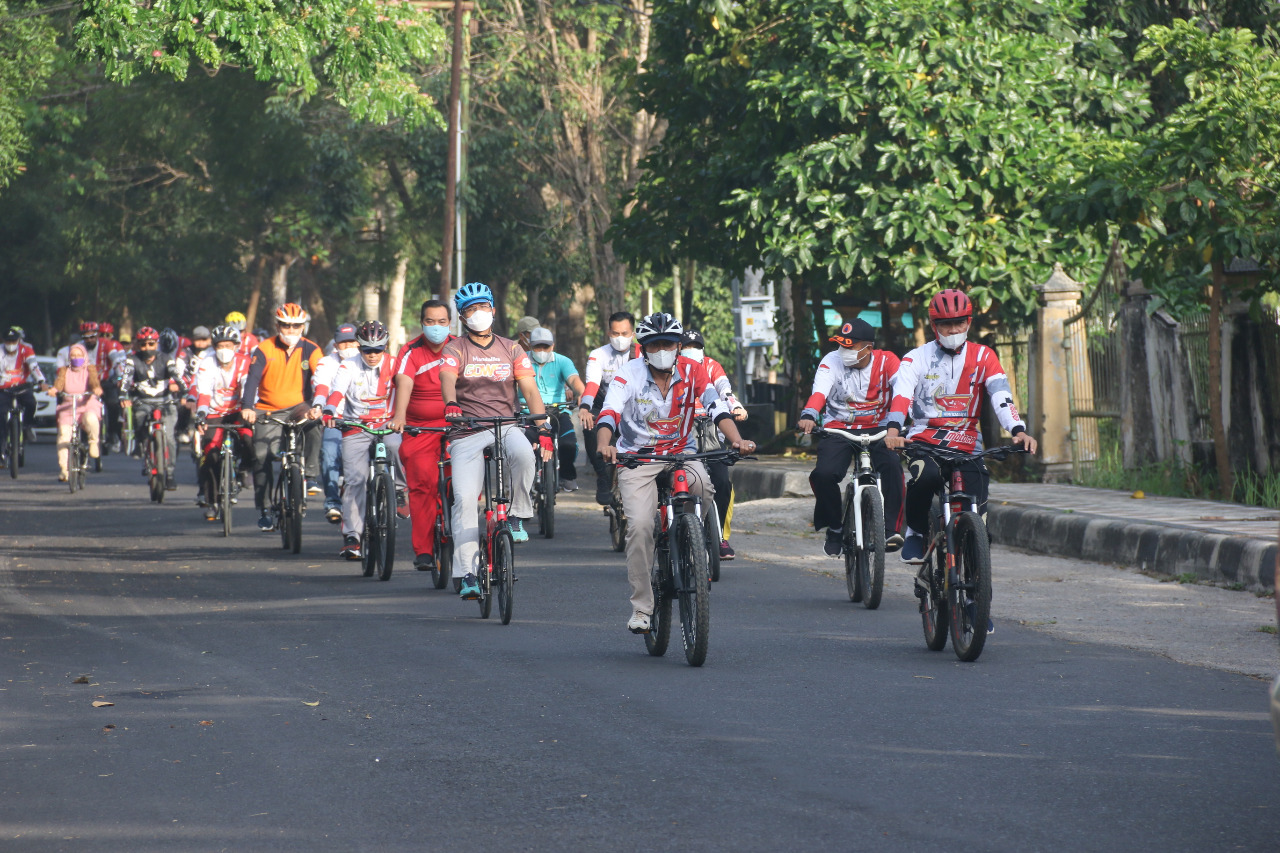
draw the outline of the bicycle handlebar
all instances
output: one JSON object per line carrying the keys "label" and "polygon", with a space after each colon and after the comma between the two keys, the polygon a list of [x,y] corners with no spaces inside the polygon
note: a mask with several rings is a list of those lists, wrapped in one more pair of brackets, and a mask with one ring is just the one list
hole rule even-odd
{"label": "bicycle handlebar", "polygon": [[504,424],[527,424],[531,422],[546,419],[546,413],[538,415],[531,415],[519,414],[512,416],[492,416],[478,417],[464,416],[447,419],[454,429],[460,429],[480,427],[494,427]]}
{"label": "bicycle handlebar", "polygon": [[[383,436],[392,434],[396,431],[386,427],[378,428],[372,427],[362,422],[339,419],[331,419],[330,424],[333,428],[342,429],[356,429],[371,435],[378,436]],[[406,427],[406,431],[412,428]]]}
{"label": "bicycle handlebar", "polygon": [[910,442],[903,448],[903,452],[910,456],[927,456],[939,461],[952,462],[961,462],[974,459],[990,458],[998,461],[1002,461],[1014,453],[1024,453],[1029,452],[1026,447],[1014,445],[1003,445],[986,449],[982,451],[971,452],[919,442]]}
{"label": "bicycle handlebar", "polygon": [[860,444],[864,449],[873,444],[883,441],[887,435],[887,428],[875,433],[862,434],[852,432],[845,428],[831,427],[818,427],[814,432],[821,434],[826,434],[843,437],[853,443]]}
{"label": "bicycle handlebar", "polygon": [[709,459],[723,459],[731,465],[744,460],[756,461],[757,457],[742,454],[731,448],[727,448],[697,453],[687,454],[626,453],[622,452],[617,453],[618,462],[628,468],[632,469],[642,464],[678,464],[691,461],[699,461]]}

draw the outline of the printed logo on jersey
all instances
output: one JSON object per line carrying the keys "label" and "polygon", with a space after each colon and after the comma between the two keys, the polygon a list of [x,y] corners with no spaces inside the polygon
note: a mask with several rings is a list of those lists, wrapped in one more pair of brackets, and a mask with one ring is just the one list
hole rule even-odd
{"label": "printed logo on jersey", "polygon": [[935,394],[934,401],[940,411],[943,415],[963,415],[967,414],[973,395],[969,394]]}
{"label": "printed logo on jersey", "polygon": [[512,377],[512,366],[508,363],[504,362],[496,364],[468,364],[462,374],[464,378],[473,379],[487,378],[497,381],[504,381]]}
{"label": "printed logo on jersey", "polygon": [[459,362],[455,356],[451,355],[446,355],[443,360],[444,364],[456,371],[459,366]]}
{"label": "printed logo on jersey", "polygon": [[663,418],[650,415],[646,419],[646,423],[650,436],[655,440],[671,439],[678,435],[682,418],[678,416]]}

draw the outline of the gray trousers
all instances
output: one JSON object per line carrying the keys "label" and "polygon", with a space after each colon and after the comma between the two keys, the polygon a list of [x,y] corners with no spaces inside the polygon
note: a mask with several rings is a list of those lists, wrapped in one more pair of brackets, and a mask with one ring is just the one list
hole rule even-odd
{"label": "gray trousers", "polygon": [[[658,492],[657,479],[667,466],[656,464],[645,464],[632,469],[621,467],[617,469],[618,486],[627,522],[625,538],[627,573],[631,589],[630,599],[633,609],[651,615],[655,609],[651,582],[655,543],[654,535],[655,529],[654,519],[658,504]],[[690,492],[702,499],[704,515],[710,511],[715,492],[705,467],[698,461],[691,461],[685,466],[689,479]]]}
{"label": "gray trousers", "polygon": [[[460,578],[477,571],[479,526],[477,503],[483,487],[485,472],[483,450],[494,443],[493,432],[487,430],[450,441],[450,451],[454,499],[452,513],[454,545],[453,577]],[[534,515],[530,496],[535,470],[535,452],[521,429],[511,424],[502,429],[512,501],[509,513],[516,518],[529,519]]]}
{"label": "gray trousers", "polygon": [[[357,431],[342,438],[342,467],[344,482],[342,497],[342,535],[360,537],[364,529],[364,517],[366,505],[366,490],[370,467],[370,452],[377,438],[366,433]],[[382,437],[387,449],[397,490],[403,490],[405,486],[399,455],[401,437],[398,433]]]}

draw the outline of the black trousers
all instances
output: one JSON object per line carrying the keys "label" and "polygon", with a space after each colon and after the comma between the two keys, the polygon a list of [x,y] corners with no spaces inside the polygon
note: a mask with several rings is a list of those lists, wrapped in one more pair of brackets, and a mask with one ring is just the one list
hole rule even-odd
{"label": "black trousers", "polygon": [[723,539],[723,526],[727,517],[732,497],[732,486],[730,478],[730,467],[725,461],[710,461],[703,462],[715,491],[714,499],[719,515],[720,522],[722,526],[719,536]]}
{"label": "black trousers", "polygon": [[[907,525],[918,534],[927,535],[930,509],[934,497],[944,484],[944,477],[936,461],[930,458],[911,459],[908,467],[909,477],[906,494],[905,509]],[[960,464],[959,468],[965,491],[978,497],[980,514],[985,518],[989,487],[989,474],[980,458]]]}
{"label": "black trousers", "polygon": [[[810,476],[810,484],[815,496],[814,527],[819,531],[826,527],[841,527],[842,497],[839,485],[848,472],[856,447],[850,442],[837,436],[822,435],[818,441],[815,469]],[[891,535],[901,530],[903,508],[904,478],[899,456],[882,445],[873,445],[869,451],[872,466],[879,475],[883,498],[886,535]]]}
{"label": "black trousers", "polygon": [[[555,439],[559,463],[559,477],[561,481],[567,480],[576,481],[577,475],[575,464],[578,449],[573,420],[568,412],[558,411],[548,411],[548,423]],[[535,452],[540,450],[539,428],[532,427],[526,430],[526,434]],[[540,456],[536,456],[538,466],[542,464]]]}
{"label": "black trousers", "polygon": [[[255,491],[255,507],[260,511],[269,504],[273,477],[271,461],[277,458],[282,449],[283,427],[260,420],[253,427],[253,476]],[[306,479],[319,480],[319,461],[322,439],[321,420],[306,421],[302,428],[303,466]],[[266,413],[278,416],[289,412],[297,419],[308,409],[305,403],[293,409]],[[265,413],[259,410],[259,416]]]}

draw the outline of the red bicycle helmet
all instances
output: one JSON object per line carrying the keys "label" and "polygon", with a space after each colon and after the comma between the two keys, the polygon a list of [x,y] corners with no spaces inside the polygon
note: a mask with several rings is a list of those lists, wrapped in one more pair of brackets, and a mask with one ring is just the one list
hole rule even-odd
{"label": "red bicycle helmet", "polygon": [[973,316],[973,306],[967,295],[957,289],[946,289],[935,295],[931,301],[928,310],[930,321],[935,323],[939,320],[955,319]]}
{"label": "red bicycle helmet", "polygon": [[95,336],[99,334],[100,329],[99,324],[93,321],[83,321],[80,326],[80,334],[83,336],[93,335]]}
{"label": "red bicycle helmet", "polygon": [[110,338],[114,336],[115,332],[114,326],[109,322],[104,322],[100,324],[100,332],[102,336]]}
{"label": "red bicycle helmet", "polygon": [[144,326],[136,334],[134,340],[139,343],[146,341],[153,341],[158,344],[160,335],[158,331],[152,327],[148,326]]}

